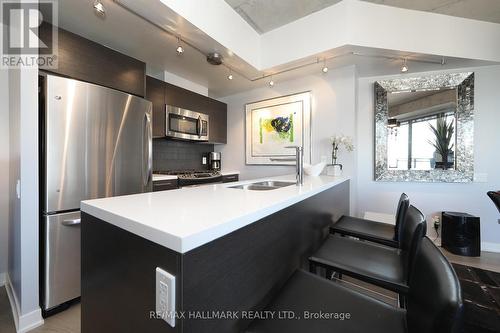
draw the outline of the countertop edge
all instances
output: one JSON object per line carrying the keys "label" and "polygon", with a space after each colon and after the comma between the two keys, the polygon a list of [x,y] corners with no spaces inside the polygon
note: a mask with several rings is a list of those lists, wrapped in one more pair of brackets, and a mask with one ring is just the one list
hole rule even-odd
{"label": "countertop edge", "polygon": [[183,254],[188,252],[253,223],[263,218],[311,197],[317,194],[350,180],[350,177],[344,177],[322,185],[306,193],[299,194],[248,214],[244,214],[235,218],[229,220],[216,226],[212,226],[185,237],[180,237],[167,232],[142,223],[124,216],[115,214],[100,208],[88,204],[84,201],[81,202],[81,211],[86,213],[117,227],[179,253]]}

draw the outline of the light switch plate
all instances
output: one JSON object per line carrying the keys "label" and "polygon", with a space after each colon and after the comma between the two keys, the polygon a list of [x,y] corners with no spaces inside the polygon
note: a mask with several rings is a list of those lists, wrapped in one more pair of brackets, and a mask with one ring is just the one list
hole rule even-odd
{"label": "light switch plate", "polygon": [[478,182],[483,183],[488,181],[488,174],[486,173],[475,173],[474,176],[474,182]]}
{"label": "light switch plate", "polygon": [[175,327],[175,276],[160,268],[156,266],[156,313],[166,322],[172,327]]}
{"label": "light switch plate", "polygon": [[207,163],[207,159],[204,155],[202,158],[202,165],[206,165]]}

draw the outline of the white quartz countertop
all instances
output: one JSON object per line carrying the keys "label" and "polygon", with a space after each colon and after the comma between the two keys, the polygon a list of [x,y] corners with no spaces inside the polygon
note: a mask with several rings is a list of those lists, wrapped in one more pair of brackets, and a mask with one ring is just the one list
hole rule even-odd
{"label": "white quartz countertop", "polygon": [[102,220],[168,248],[180,253],[185,253],[294,204],[348,180],[348,178],[323,176],[315,177],[304,176],[304,185],[300,186],[293,185],[268,191],[257,191],[228,188],[235,185],[251,183],[261,180],[276,180],[295,181],[295,175],[275,177],[268,177],[256,180],[219,184],[181,189],[82,201],[81,210]]}

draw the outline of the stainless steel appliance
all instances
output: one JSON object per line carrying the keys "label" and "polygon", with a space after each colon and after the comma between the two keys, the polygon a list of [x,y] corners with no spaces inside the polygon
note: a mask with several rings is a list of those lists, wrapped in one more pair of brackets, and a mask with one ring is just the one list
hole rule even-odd
{"label": "stainless steel appliance", "polygon": [[222,183],[222,174],[218,171],[194,170],[174,170],[170,171],[155,171],[154,174],[174,175],[178,177],[178,186],[180,187],[193,186],[205,184],[218,183]]}
{"label": "stainless steel appliance", "polygon": [[208,115],[188,110],[177,107],[166,105],[166,136],[169,137],[187,140],[200,141],[208,141],[209,137],[209,117]]}
{"label": "stainless steel appliance", "polygon": [[40,105],[42,114],[41,119],[41,155],[43,159],[41,166],[41,239],[43,264],[41,268],[41,298],[42,308],[45,315],[63,303],[80,296],[80,204],[82,200],[152,191],[152,130],[151,121],[152,103],[138,97],[96,85],[50,75],[41,76]]}
{"label": "stainless steel appliance", "polygon": [[219,152],[210,152],[209,155],[209,168],[212,170],[221,170],[221,153]]}

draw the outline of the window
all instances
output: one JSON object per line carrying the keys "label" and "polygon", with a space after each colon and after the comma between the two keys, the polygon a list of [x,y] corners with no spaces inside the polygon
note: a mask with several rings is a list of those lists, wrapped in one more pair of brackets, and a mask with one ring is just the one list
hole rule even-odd
{"label": "window", "polygon": [[388,166],[389,170],[430,170],[441,166],[443,163],[441,156],[431,142],[435,142],[435,135],[431,129],[430,125],[435,127],[437,122],[438,117],[444,117],[447,123],[453,122],[454,132],[451,141],[454,147],[448,157],[448,168],[454,168],[454,151],[456,136],[456,124],[454,112],[451,111],[420,118],[404,120],[398,127],[389,129],[388,142]]}

